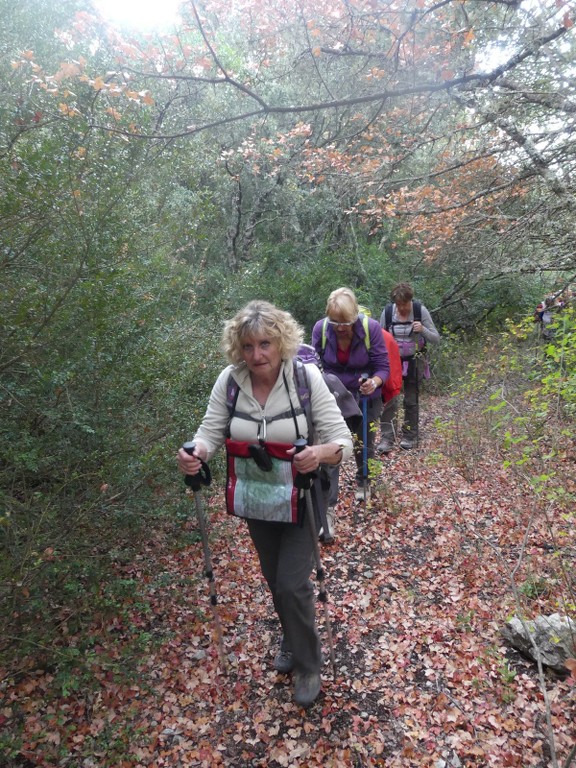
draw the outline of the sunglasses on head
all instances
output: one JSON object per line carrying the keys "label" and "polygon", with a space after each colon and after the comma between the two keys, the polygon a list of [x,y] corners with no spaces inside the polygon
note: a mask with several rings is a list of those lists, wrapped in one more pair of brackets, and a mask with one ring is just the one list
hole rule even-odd
{"label": "sunglasses on head", "polygon": [[356,321],[345,321],[347,322],[336,321],[329,319],[327,320],[328,324],[334,326],[345,326],[349,327],[354,325]]}

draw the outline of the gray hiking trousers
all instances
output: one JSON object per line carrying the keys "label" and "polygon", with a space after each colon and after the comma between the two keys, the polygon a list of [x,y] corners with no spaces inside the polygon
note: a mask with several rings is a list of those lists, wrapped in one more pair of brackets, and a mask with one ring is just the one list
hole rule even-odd
{"label": "gray hiking trousers", "polygon": [[283,633],[282,650],[292,652],[295,670],[305,674],[320,673],[321,663],[321,645],[316,624],[314,588],[310,577],[314,561],[314,550],[308,521],[304,520],[303,525],[247,520],[248,528],[259,558],[262,572],[270,590]]}
{"label": "gray hiking trousers", "polygon": [[[419,418],[419,388],[423,373],[423,365],[419,359],[417,366],[415,358],[410,362],[407,376],[403,377],[403,401],[404,415],[400,437],[414,440],[418,440]],[[381,439],[393,443],[398,435],[397,421],[400,402],[400,394],[386,403],[380,417]],[[415,375],[418,366],[418,379]]]}

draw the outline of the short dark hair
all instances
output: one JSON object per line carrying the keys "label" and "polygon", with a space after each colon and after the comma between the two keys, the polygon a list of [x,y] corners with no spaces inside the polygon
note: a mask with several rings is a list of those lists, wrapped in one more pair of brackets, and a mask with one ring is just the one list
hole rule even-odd
{"label": "short dark hair", "polygon": [[391,300],[395,303],[399,301],[401,302],[410,301],[413,299],[414,295],[413,289],[410,284],[403,282],[398,284],[392,289],[391,294]]}

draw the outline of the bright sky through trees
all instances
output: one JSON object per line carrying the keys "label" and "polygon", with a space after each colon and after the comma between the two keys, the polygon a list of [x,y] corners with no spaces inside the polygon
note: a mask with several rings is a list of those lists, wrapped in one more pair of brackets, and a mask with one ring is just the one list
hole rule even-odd
{"label": "bright sky through trees", "polygon": [[94,0],[95,4],[109,21],[116,25],[124,27],[151,30],[158,28],[169,28],[175,24],[178,16],[178,9],[182,0]]}

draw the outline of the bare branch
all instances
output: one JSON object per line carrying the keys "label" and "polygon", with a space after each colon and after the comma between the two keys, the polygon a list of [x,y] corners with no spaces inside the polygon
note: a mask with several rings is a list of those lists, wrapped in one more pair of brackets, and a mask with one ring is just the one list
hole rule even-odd
{"label": "bare branch", "polygon": [[[133,132],[113,127],[101,125],[93,126],[103,130],[139,139],[171,139],[194,135],[210,129],[257,118],[263,119],[271,115],[301,115],[377,103],[382,104],[405,97],[421,95],[426,96],[458,90],[473,90],[493,83],[525,60],[534,55],[544,46],[566,34],[569,30],[563,25],[548,35],[537,38],[505,63],[486,73],[472,73],[438,82],[423,82],[416,85],[386,89],[356,96],[347,96],[304,104],[281,105],[268,104],[252,89],[230,76],[221,62],[208,39],[194,5],[194,11],[200,31],[207,47],[217,67],[222,73],[222,77],[214,78],[176,73],[132,72],[143,77],[164,80],[195,82],[220,86],[228,86],[255,101],[261,108],[231,115],[197,125],[187,126],[184,130],[167,134]],[[513,3],[504,3],[512,7]]]}

